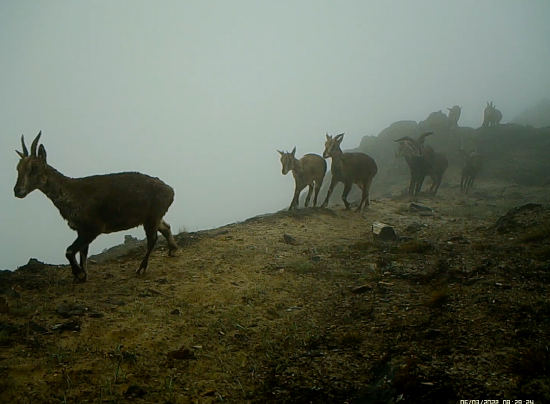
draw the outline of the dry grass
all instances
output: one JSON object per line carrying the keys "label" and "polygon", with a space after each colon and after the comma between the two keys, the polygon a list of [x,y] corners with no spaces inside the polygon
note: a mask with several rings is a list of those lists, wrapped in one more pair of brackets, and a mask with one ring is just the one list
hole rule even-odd
{"label": "dry grass", "polygon": [[[446,402],[436,397],[497,397],[500,391],[511,394],[523,385],[521,380],[510,382],[502,367],[503,353],[531,346],[550,332],[549,307],[543,303],[550,286],[545,270],[529,271],[524,268],[544,268],[548,239],[518,247],[508,236],[486,231],[495,220],[467,220],[451,201],[439,203],[435,217],[420,217],[411,212],[396,214],[400,201],[377,201],[362,215],[341,210],[308,209],[265,216],[217,229],[178,237],[181,248],[177,257],[168,259],[164,246],[153,252],[148,272],[140,278],[134,274],[142,253],[134,250],[89,268],[89,281],[83,285],[71,283],[69,268],[44,267],[38,271],[21,271],[0,280],[0,289],[14,287],[22,297],[7,299],[14,311],[0,316],[0,401],[14,403],[113,403],[136,402],[150,403],[369,402],[386,386],[387,400],[401,397],[408,402]],[[374,219],[394,223],[398,233],[412,222],[424,222],[420,240],[377,243],[368,232]],[[547,366],[515,360],[514,374],[529,372],[540,380]],[[79,305],[87,308],[84,314],[65,319],[55,312],[60,305]],[[450,234],[461,234],[472,243],[445,243]],[[497,247],[509,253],[492,262],[490,255]],[[531,395],[543,403],[547,393],[542,386]],[[282,234],[289,234],[299,242],[295,246],[281,242]],[[370,284],[362,293],[350,293],[355,287]],[[487,248],[471,248],[476,243]]]}

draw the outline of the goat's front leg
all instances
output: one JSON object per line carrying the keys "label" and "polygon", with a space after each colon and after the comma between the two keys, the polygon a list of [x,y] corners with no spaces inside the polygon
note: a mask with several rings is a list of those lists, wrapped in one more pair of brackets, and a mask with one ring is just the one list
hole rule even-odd
{"label": "goat's front leg", "polygon": [[335,186],[338,182],[338,180],[333,176],[328,190],[327,195],[321,207],[326,207],[332,194],[333,190]]}
{"label": "goat's front leg", "polygon": [[[79,233],[77,238],[72,245],[68,247],[65,254],[71,266],[73,275],[74,275],[76,281],[82,283],[87,281],[87,275],[85,269],[85,264],[89,244],[98,236],[96,235]],[[81,264],[84,264],[84,265],[80,266],[77,262],[75,257],[78,252],[81,252]]]}
{"label": "goat's front leg", "polygon": [[352,187],[352,183],[345,183],[344,190],[342,195],[342,199],[345,205],[346,210],[350,210],[350,205],[348,201],[347,202],[347,197]]}

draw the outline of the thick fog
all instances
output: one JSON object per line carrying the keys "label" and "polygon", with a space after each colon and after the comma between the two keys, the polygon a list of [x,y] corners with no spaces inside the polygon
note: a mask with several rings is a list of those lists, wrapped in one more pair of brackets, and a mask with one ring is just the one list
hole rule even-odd
{"label": "thick fog", "polygon": [[[463,107],[460,125],[480,127],[486,101],[494,101],[507,121],[550,93],[550,1],[530,1],[323,1],[150,1],[112,1],[0,2],[0,151],[0,218],[1,222],[0,269],[15,269],[32,257],[51,263],[65,263],[64,251],[76,237],[51,202],[38,189],[23,199],[13,197],[21,133],[29,145],[40,129],[49,164],[70,177],[134,170],[161,178],[175,189],[176,198],[166,217],[175,232],[215,227],[288,207],[295,184],[291,175],[282,176],[277,149],[290,150],[296,145],[298,156],[310,152],[322,153],[325,133],[346,132],[343,148],[356,148],[364,135],[376,135],[396,120],[424,120],[430,113],[457,104]],[[91,246],[91,255],[122,241],[125,233],[144,238],[142,227],[130,231],[100,236]]]}

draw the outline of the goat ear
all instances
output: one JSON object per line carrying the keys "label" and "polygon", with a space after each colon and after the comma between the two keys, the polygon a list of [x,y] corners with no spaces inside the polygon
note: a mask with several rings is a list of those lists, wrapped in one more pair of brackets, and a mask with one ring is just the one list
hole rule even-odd
{"label": "goat ear", "polygon": [[336,135],[334,139],[339,142],[341,142],[343,139],[345,133],[340,133],[342,134],[338,134],[337,137]]}
{"label": "goat ear", "polygon": [[327,131],[326,135],[326,139],[329,140],[330,138],[329,134],[328,133]]}
{"label": "goat ear", "polygon": [[281,156],[285,154],[281,151],[279,150],[278,150],[277,151]]}
{"label": "goat ear", "polygon": [[19,156],[22,160],[25,156],[24,155],[24,154],[16,150],[15,151]]}
{"label": "goat ear", "polygon": [[38,157],[39,157],[44,160],[45,163],[46,161],[47,156],[45,148],[42,143],[39,147],[38,152]]}
{"label": "goat ear", "polygon": [[451,108],[446,108],[450,111],[452,111]]}
{"label": "goat ear", "polygon": [[295,156],[296,148],[297,147],[294,147],[291,153],[294,157]]}

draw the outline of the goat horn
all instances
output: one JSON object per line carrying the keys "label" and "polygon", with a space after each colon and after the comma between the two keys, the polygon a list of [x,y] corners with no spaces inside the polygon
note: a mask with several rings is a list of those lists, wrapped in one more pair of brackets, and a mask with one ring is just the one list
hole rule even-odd
{"label": "goat horn", "polygon": [[433,134],[433,132],[427,132],[420,134],[417,141],[421,143],[425,142],[424,141],[424,138],[428,136]]}
{"label": "goat horn", "polygon": [[36,156],[38,142],[41,136],[41,131],[40,131],[37,136],[33,141],[31,145],[31,156]]}
{"label": "goat horn", "polygon": [[29,156],[28,150],[25,144],[24,139],[24,135],[22,135],[21,138],[22,150],[24,158]]}
{"label": "goat horn", "polygon": [[404,136],[401,138],[393,141],[397,142],[404,141],[408,141],[414,143],[415,143],[415,141],[412,137],[408,136]]}

